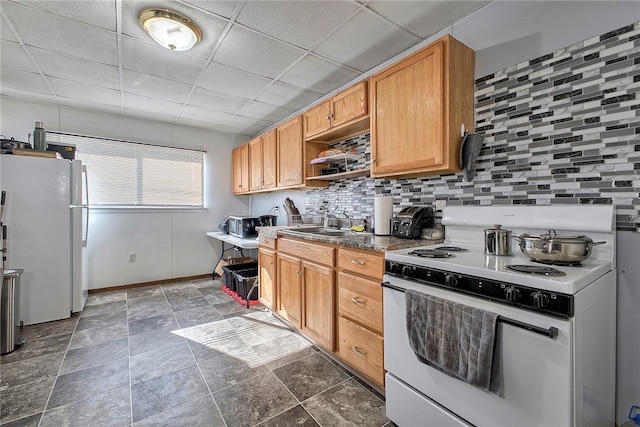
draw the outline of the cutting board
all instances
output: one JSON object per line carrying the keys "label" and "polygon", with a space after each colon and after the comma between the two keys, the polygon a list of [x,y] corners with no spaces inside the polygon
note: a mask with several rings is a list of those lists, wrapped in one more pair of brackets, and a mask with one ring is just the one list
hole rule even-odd
{"label": "cutting board", "polygon": [[52,158],[56,158],[58,157],[58,153],[49,151],[44,151],[24,149],[15,149],[11,151],[15,155],[30,156],[41,157]]}

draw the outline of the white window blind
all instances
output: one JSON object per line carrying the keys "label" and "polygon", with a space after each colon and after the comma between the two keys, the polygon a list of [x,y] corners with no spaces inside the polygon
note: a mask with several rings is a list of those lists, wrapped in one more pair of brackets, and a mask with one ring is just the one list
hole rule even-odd
{"label": "white window blind", "polygon": [[76,158],[82,160],[87,167],[89,186],[89,198],[91,206],[117,207],[203,207],[203,191],[204,155],[202,151],[151,145],[147,144],[58,133],[61,142],[76,145]]}

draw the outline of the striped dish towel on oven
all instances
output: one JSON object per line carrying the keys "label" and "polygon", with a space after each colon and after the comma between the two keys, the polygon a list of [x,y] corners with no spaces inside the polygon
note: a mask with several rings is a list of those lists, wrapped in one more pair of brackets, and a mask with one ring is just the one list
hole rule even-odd
{"label": "striped dish towel on oven", "polygon": [[485,391],[501,395],[502,389],[498,373],[499,356],[496,344],[496,329],[498,314],[419,292],[407,289],[405,293],[406,309],[406,326],[410,344],[415,354],[421,362],[433,367],[448,375],[461,380]]}

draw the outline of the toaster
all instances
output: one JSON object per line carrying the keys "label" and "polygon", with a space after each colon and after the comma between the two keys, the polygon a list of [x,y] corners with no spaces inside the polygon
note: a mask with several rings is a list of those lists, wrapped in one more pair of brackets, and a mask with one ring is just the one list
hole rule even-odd
{"label": "toaster", "polygon": [[397,215],[393,222],[392,229],[392,236],[407,239],[416,239],[421,237],[422,228],[432,228],[434,223],[434,212],[432,208],[423,206],[413,206],[402,209]]}

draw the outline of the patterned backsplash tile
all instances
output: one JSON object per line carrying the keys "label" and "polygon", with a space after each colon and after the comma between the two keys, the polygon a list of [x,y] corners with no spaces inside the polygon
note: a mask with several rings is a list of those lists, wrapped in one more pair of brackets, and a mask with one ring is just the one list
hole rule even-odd
{"label": "patterned backsplash tile", "polygon": [[[353,217],[372,217],[374,194],[391,194],[394,199],[394,214],[407,205],[433,205],[436,200],[445,200],[451,205],[529,204],[534,205],[565,204],[615,204],[618,230],[636,230],[633,220],[640,212],[640,22],[584,41],[478,79],[475,83],[475,132],[484,136],[484,144],[479,156],[475,177],[471,183],[463,181],[462,173],[411,179],[384,179],[362,178],[334,181],[325,189],[307,190],[306,195],[306,212],[338,211]],[[347,149],[354,147],[363,159],[348,165],[352,168],[369,167],[369,134],[364,134],[332,145]]]}

